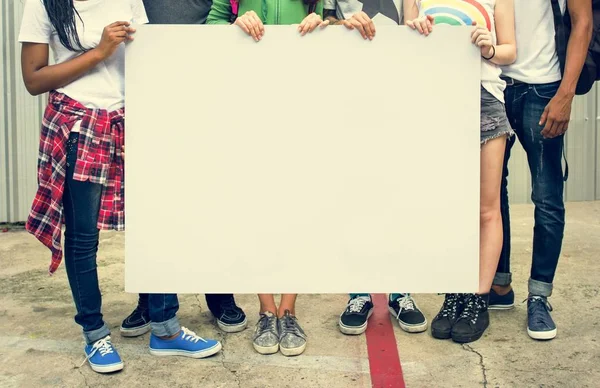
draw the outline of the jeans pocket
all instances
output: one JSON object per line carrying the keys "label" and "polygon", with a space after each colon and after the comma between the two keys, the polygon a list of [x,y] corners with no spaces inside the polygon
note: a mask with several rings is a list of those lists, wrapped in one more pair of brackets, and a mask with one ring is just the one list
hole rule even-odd
{"label": "jeans pocket", "polygon": [[532,85],[532,88],[535,94],[540,98],[547,100],[551,100],[556,94],[560,85],[560,80],[552,83]]}

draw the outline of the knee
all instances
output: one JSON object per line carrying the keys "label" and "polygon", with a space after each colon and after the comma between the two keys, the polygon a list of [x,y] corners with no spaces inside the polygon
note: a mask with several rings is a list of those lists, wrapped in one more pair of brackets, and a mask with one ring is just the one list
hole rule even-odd
{"label": "knee", "polygon": [[96,228],[88,231],[74,230],[65,230],[65,254],[71,256],[74,261],[80,261],[93,258],[95,262],[95,256],[99,243],[99,232]]}

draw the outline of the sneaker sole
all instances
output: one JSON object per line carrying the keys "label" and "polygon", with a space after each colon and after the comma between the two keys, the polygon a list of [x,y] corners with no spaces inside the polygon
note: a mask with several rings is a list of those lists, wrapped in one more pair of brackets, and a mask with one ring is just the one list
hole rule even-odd
{"label": "sneaker sole", "polygon": [[526,329],[529,336],[533,339],[538,340],[550,340],[555,338],[557,334],[557,329],[552,330],[548,331],[531,331],[530,329]]}
{"label": "sneaker sole", "polygon": [[403,322],[398,319],[397,319],[395,310],[391,307],[387,307],[390,313],[395,319],[398,323],[401,329],[406,332],[411,333],[418,333],[426,331],[428,327],[428,322],[426,318],[423,323],[417,324],[410,324]]}
{"label": "sneaker sole", "polygon": [[368,325],[368,321],[373,312],[373,309],[371,309],[368,314],[367,319],[364,324],[358,327],[353,327],[344,325],[341,320],[341,316],[340,315],[340,320],[338,322],[338,326],[340,330],[343,334],[350,335],[358,335],[363,334],[366,330]]}
{"label": "sneaker sole", "polygon": [[432,337],[436,339],[444,340],[452,338],[451,337],[451,331],[445,332],[436,331],[436,330],[432,328],[431,331]]}
{"label": "sneaker sole", "polygon": [[120,334],[124,337],[137,337],[143,335],[151,330],[151,325],[152,324],[148,323],[147,324],[136,328],[132,328],[130,329],[121,327],[120,330]]}
{"label": "sneaker sole", "polygon": [[228,333],[235,333],[240,332],[246,329],[247,325],[247,320],[245,317],[244,321],[238,324],[226,324],[219,320],[217,320],[217,325],[221,331]]}
{"label": "sneaker sole", "polygon": [[257,345],[253,343],[254,348],[259,354],[266,355],[274,354],[278,352],[279,350],[279,344],[274,345],[269,347],[265,347]]}
{"label": "sneaker sole", "polygon": [[119,363],[108,365],[98,365],[90,363],[90,366],[92,370],[98,373],[111,373],[119,371],[121,371],[124,367],[123,361]]}
{"label": "sneaker sole", "polygon": [[216,354],[220,351],[222,347],[221,343],[217,343],[216,345],[210,348],[199,351],[189,351],[174,349],[170,350],[166,350],[156,349],[150,348],[150,354],[157,356],[181,356],[191,358],[199,359],[209,357]]}
{"label": "sneaker sole", "polygon": [[479,340],[482,336],[484,332],[480,332],[470,336],[461,336],[452,334],[451,337],[454,342],[459,343],[468,343],[473,342]]}
{"label": "sneaker sole", "polygon": [[514,304],[505,304],[489,305],[488,308],[490,310],[509,310],[513,309],[515,305]]}
{"label": "sneaker sole", "polygon": [[280,349],[279,349],[282,354],[283,355],[288,357],[292,356],[296,356],[300,355],[304,352],[306,347],[306,343],[301,346],[296,348],[286,348],[280,347]]}

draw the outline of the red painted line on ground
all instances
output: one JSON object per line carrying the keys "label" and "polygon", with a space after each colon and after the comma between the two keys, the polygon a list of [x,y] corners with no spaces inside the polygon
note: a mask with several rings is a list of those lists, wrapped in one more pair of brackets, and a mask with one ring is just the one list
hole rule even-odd
{"label": "red painted line on ground", "polygon": [[368,353],[372,386],[374,388],[405,388],[405,384],[392,323],[388,309],[387,296],[383,294],[373,294],[372,299],[375,306],[366,332],[367,347]]}

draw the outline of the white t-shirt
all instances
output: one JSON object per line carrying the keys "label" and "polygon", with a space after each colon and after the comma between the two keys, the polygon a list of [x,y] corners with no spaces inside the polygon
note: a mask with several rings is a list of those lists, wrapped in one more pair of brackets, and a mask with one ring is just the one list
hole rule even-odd
{"label": "white t-shirt", "polygon": [[[550,0],[516,0],[515,5],[515,16],[517,51],[517,59],[514,64],[503,67],[503,75],[510,77],[522,82],[533,84],[549,83],[561,80],[561,74],[559,61],[556,51],[554,19]],[[566,0],[558,0],[563,14],[566,8]]]}
{"label": "white t-shirt", "polygon": [[[500,102],[504,103],[504,91],[507,83],[500,78],[502,71],[499,66],[489,61],[482,58],[481,63],[481,85]],[[465,10],[469,12],[473,15],[474,20],[486,20],[486,26],[489,19],[489,26],[492,36],[493,44],[496,45],[497,41],[494,15],[496,0],[474,0],[481,5],[481,8],[466,3],[464,4],[460,3],[460,8],[456,8],[456,13],[459,14]],[[421,17],[427,9],[434,9],[439,6],[439,2],[435,0],[418,0]],[[443,6],[450,8],[452,7],[444,2]],[[531,1],[529,0],[517,0],[517,2],[522,1]],[[457,24],[465,24],[462,22]]]}
{"label": "white t-shirt", "polygon": [[[116,110],[124,106],[124,67],[125,47],[122,43],[112,56],[102,62],[75,81],[57,90],[91,109],[105,109],[109,111]],[[84,24],[75,16],[79,39],[84,48],[94,48],[99,44],[104,27],[116,21],[128,21],[134,24],[144,24],[148,22],[142,0],[89,0],[81,1],[75,0],[74,5]],[[82,54],[67,49],[61,44],[57,34],[49,19],[42,0],[27,0],[24,11],[19,38],[19,42],[41,43],[48,44],[53,54],[56,65],[65,62]]]}

